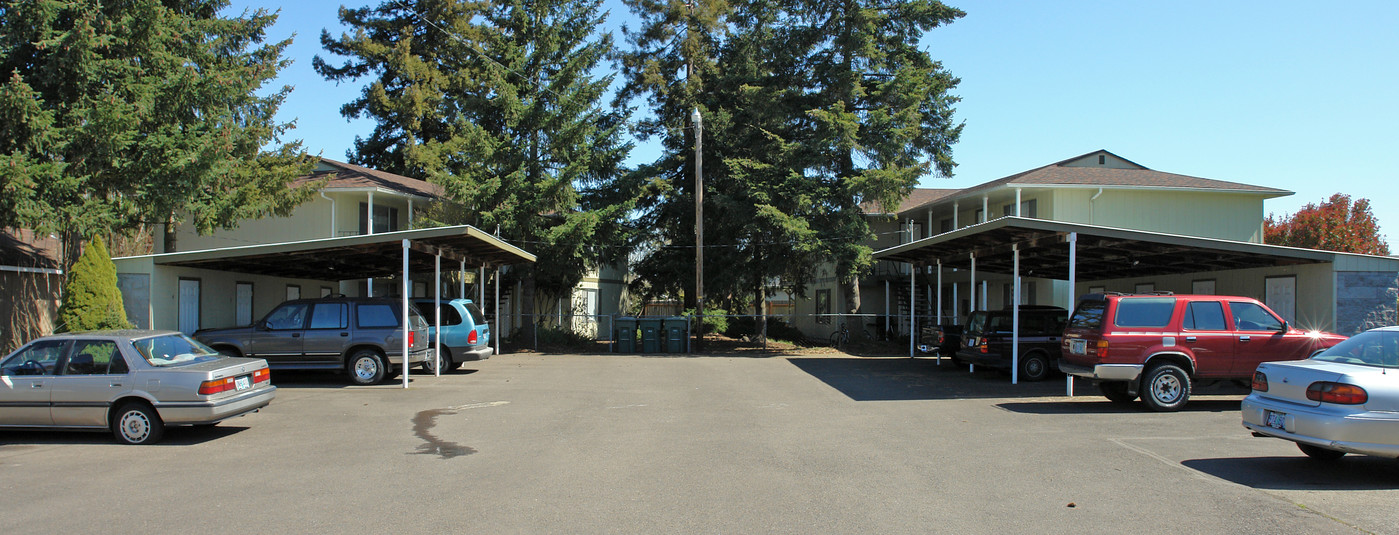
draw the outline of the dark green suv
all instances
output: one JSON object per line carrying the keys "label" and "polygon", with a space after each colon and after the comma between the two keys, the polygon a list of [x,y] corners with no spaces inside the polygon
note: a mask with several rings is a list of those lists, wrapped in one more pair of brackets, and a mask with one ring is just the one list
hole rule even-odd
{"label": "dark green suv", "polygon": [[[196,339],[223,354],[265,359],[272,370],[330,370],[345,371],[354,385],[371,385],[399,375],[403,367],[401,301],[385,298],[361,298],[333,296],[316,299],[300,299],[283,302],[250,327],[199,330],[193,334]],[[410,366],[426,361],[430,354],[427,323],[414,306],[409,306],[409,353],[406,364]]]}

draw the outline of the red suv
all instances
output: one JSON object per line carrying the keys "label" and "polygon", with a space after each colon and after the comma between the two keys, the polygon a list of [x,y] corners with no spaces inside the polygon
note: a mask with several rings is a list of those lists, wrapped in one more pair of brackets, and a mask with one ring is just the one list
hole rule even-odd
{"label": "red suv", "polygon": [[1062,340],[1060,368],[1067,374],[1093,379],[1107,399],[1124,404],[1139,397],[1148,408],[1158,411],[1177,411],[1187,403],[1193,382],[1228,380],[1247,383],[1260,363],[1270,361],[1299,360],[1337,344],[1347,337],[1334,334],[1296,330],[1262,303],[1247,297],[1160,294],[1140,295],[1109,293],[1082,296],[1069,320]]}

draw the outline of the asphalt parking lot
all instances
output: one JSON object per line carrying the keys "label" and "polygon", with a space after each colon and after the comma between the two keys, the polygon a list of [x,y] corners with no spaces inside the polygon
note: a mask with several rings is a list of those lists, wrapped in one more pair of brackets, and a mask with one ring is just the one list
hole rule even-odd
{"label": "asphalt parking lot", "polygon": [[522,354],[497,356],[442,377],[415,375],[408,391],[396,381],[377,387],[350,387],[335,375],[273,373],[279,396],[267,410],[208,429],[173,429],[159,446],[120,446],[106,434],[0,431],[0,532],[291,533],[323,532],[598,533],[1399,533],[1399,461],[1349,456],[1330,466],[1307,460],[1290,442],[1252,437],[1238,424],[1242,390],[1209,390],[1180,413],[1158,414],[1111,404],[1081,383],[1078,397],[1066,397],[1064,379],[1014,386],[994,372],[970,373],[929,359],[847,357],[842,355],[748,357],[670,357]]}

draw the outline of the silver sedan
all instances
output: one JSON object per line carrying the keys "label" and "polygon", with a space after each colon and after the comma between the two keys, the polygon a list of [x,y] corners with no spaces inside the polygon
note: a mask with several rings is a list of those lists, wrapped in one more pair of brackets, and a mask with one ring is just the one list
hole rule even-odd
{"label": "silver sedan", "polygon": [[1331,460],[1353,453],[1399,459],[1399,327],[1385,327],[1361,333],[1307,360],[1262,363],[1254,373],[1252,393],[1242,402],[1242,423],[1257,436],[1275,437],[1295,442],[1304,454],[1316,459]]}
{"label": "silver sedan", "polygon": [[208,425],[256,411],[268,405],[275,396],[267,364],[263,359],[225,357],[180,332],[127,330],[58,335],[35,339],[0,360],[0,428],[53,428],[111,430],[118,441],[130,444],[152,444],[160,439],[167,425]]}

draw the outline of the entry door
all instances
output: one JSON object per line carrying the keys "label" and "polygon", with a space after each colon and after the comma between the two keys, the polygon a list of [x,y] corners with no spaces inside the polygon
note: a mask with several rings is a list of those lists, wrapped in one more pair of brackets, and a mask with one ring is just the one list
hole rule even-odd
{"label": "entry door", "polygon": [[199,319],[200,283],[199,279],[179,279],[178,330],[186,334],[191,334],[199,329],[200,323]]}
{"label": "entry door", "polygon": [[1296,286],[1296,279],[1293,275],[1283,277],[1269,277],[1265,279],[1265,304],[1290,324],[1296,324],[1295,302]]}
{"label": "entry door", "polygon": [[253,284],[241,282],[236,284],[236,316],[235,321],[237,326],[248,326],[252,324],[253,319],[252,315],[253,301]]}

